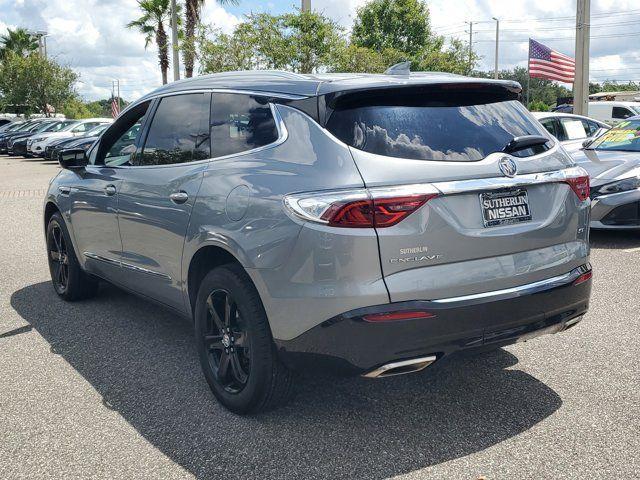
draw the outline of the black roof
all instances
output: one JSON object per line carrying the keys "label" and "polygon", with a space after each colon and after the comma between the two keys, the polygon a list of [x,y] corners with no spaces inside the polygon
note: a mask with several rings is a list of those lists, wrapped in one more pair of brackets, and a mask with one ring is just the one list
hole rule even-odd
{"label": "black roof", "polygon": [[167,93],[191,90],[216,89],[225,89],[240,90],[267,94],[278,97],[302,98],[352,90],[417,86],[450,83],[468,83],[493,85],[518,91],[522,88],[517,82],[511,81],[476,78],[440,72],[413,72],[409,75],[363,74],[300,74],[282,71],[242,71],[211,74],[169,83],[147,94],[145,98]]}

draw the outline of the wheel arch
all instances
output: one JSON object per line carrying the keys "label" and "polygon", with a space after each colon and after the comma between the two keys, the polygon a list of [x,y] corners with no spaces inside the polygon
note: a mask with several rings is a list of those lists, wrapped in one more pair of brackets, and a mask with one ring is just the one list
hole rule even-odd
{"label": "wheel arch", "polygon": [[53,201],[50,200],[46,202],[46,203],[44,211],[44,225],[45,233],[47,228],[47,227],[51,218],[55,213],[60,213],[61,215],[61,211],[59,208]]}
{"label": "wheel arch", "polygon": [[226,249],[217,245],[204,245],[198,249],[190,259],[187,275],[187,298],[192,316],[194,313],[195,303],[197,298],[199,286],[204,277],[214,268],[228,264],[235,264],[242,268],[246,273],[246,270],[236,256]]}

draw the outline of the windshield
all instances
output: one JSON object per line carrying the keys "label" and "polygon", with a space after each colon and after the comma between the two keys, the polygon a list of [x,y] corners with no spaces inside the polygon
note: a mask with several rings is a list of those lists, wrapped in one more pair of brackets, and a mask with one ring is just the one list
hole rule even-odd
{"label": "windshield", "polygon": [[54,132],[59,130],[60,128],[60,123],[64,123],[62,122],[47,122],[39,129],[35,131],[39,133],[46,132]]}
{"label": "windshield", "polygon": [[7,132],[14,131],[22,129],[24,126],[24,124],[20,122],[18,122],[9,126],[4,130]]}
{"label": "windshield", "polygon": [[597,150],[630,151],[640,151],[640,120],[622,121],[616,127],[611,129],[593,141],[589,148]]}
{"label": "windshield", "polygon": [[81,122],[78,121],[70,121],[65,127],[60,130],[65,132],[71,130]]}
{"label": "windshield", "polygon": [[49,129],[46,131],[54,132],[61,131],[67,127],[68,125],[77,123],[78,122],[70,121],[62,121],[57,123]]}
{"label": "windshield", "polygon": [[101,133],[108,127],[111,125],[109,124],[103,124],[98,126],[97,126],[92,129],[88,130],[84,135],[88,137],[97,136]]}
{"label": "windshield", "polygon": [[[439,94],[430,98],[426,95],[409,98],[395,98],[376,99],[370,104],[351,105],[333,111],[326,127],[342,141],[355,148],[383,156],[419,160],[468,162],[481,160],[491,153],[502,151],[515,137],[529,135],[548,136],[547,132],[538,124],[518,101],[488,101],[484,104],[479,94],[472,102],[460,102],[459,96]],[[525,149],[512,153],[517,156],[524,157],[543,152],[552,146],[551,140],[546,144]]]}

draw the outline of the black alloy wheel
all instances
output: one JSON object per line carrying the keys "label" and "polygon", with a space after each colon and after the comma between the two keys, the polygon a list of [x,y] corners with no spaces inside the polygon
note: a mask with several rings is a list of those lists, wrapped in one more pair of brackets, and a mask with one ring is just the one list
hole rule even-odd
{"label": "black alloy wheel", "polygon": [[227,392],[231,394],[237,394],[245,388],[249,379],[251,360],[249,333],[237,307],[237,303],[229,292],[223,289],[216,289],[210,293],[207,299],[207,316],[205,332],[203,334],[203,339],[207,353],[209,364],[219,385]]}
{"label": "black alloy wheel", "polygon": [[64,295],[68,288],[69,282],[69,260],[66,241],[60,225],[56,223],[51,226],[47,239],[47,243],[52,280],[55,288],[58,294]]}

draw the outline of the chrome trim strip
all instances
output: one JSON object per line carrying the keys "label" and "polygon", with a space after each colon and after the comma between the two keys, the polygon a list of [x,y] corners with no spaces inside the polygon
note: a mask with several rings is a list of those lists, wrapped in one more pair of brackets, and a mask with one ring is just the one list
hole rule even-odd
{"label": "chrome trim strip", "polygon": [[91,259],[100,261],[111,265],[120,267],[146,274],[163,278],[168,280],[172,280],[170,276],[163,273],[151,270],[124,262],[116,260],[106,257],[98,255],[94,253],[85,251],[83,254],[86,257]]}
{"label": "chrome trim strip", "polygon": [[113,265],[120,267],[121,266],[121,262],[120,261],[101,256],[94,253],[85,251],[83,254],[86,257],[95,260],[101,261],[108,264]]}
{"label": "chrome trim strip", "polygon": [[574,166],[562,170],[520,175],[512,178],[502,177],[498,177],[464,180],[450,181],[433,183],[432,185],[445,195],[457,194],[462,193],[493,190],[548,183],[564,182],[569,179],[589,175],[582,167]]}
{"label": "chrome trim strip", "polygon": [[120,262],[121,266],[124,268],[134,271],[150,275],[155,276],[169,280],[171,280],[170,276],[160,272],[155,271],[134,265],[123,262]]}
{"label": "chrome trim strip", "polygon": [[585,265],[575,269],[568,273],[558,276],[520,286],[505,289],[462,296],[445,298],[432,300],[433,303],[446,304],[491,298],[495,299],[506,296],[513,297],[525,295],[538,291],[565,285],[570,283],[576,279],[582,274],[591,270],[590,266]]}
{"label": "chrome trim strip", "polygon": [[[362,375],[363,377],[370,378],[376,378],[417,372],[422,370],[435,362],[437,357],[434,355],[422,357],[401,361],[389,363],[382,366],[368,373]],[[416,364],[416,368],[412,370],[395,373],[393,373],[393,370],[404,367],[411,366]]]}

